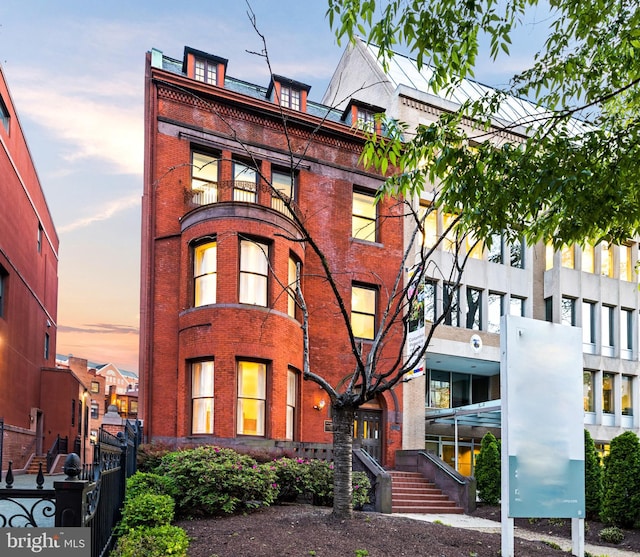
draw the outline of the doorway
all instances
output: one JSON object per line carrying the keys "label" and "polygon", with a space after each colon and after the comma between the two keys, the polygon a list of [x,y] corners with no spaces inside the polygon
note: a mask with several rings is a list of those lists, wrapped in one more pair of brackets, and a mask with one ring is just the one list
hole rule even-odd
{"label": "doorway", "polygon": [[381,464],[382,454],[382,411],[378,409],[360,408],[355,413],[353,439],[354,447],[359,447],[366,451],[371,457]]}

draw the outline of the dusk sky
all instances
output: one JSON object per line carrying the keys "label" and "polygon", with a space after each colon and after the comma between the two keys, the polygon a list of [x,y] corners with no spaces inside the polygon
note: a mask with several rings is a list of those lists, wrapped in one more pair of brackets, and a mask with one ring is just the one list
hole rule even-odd
{"label": "dusk sky", "polygon": [[[143,168],[144,53],[154,48],[173,58],[182,59],[184,45],[229,59],[227,75],[266,86],[270,77],[264,59],[246,51],[261,51],[262,45],[247,16],[247,4],[241,0],[195,0],[186,3],[162,0],[92,2],[85,0],[2,0],[0,7],[0,59],[18,115],[29,146],[60,240],[57,352],[138,372],[140,220]],[[250,0],[260,31],[266,38],[273,71],[311,85],[310,100],[319,101],[345,46],[338,46],[325,17],[327,0]],[[539,26],[532,26],[519,35],[526,55],[519,55],[517,45],[511,58],[478,67],[476,79],[495,86],[532,59],[531,38]]]}

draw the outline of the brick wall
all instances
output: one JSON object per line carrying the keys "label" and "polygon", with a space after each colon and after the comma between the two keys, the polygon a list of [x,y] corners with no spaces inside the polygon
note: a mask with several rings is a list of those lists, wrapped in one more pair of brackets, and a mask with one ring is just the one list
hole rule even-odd
{"label": "brick wall", "polygon": [[[374,191],[382,179],[366,172],[357,164],[362,143],[348,127],[332,125],[314,135],[303,113],[298,123],[289,122],[287,139],[281,120],[272,104],[216,90],[220,95],[202,102],[169,87],[159,86],[149,79],[146,131],[148,163],[143,218],[141,385],[145,431],[150,439],[175,440],[182,443],[236,438],[237,360],[257,360],[268,364],[266,429],[265,437],[275,443],[285,438],[287,369],[303,370],[301,323],[287,315],[287,297],[274,275],[286,285],[290,253],[302,263],[304,295],[310,311],[311,369],[337,386],[353,370],[355,364],[346,330],[335,297],[325,278],[322,264],[291,221],[270,207],[270,191],[259,188],[257,204],[231,202],[231,188],[220,188],[218,203],[194,209],[189,203],[191,150],[195,148],[220,157],[219,181],[232,178],[232,158],[248,158],[241,145],[249,145],[262,172],[268,179],[273,165],[283,166],[289,151],[305,154],[298,175],[297,205],[311,236],[325,254],[346,307],[350,308],[353,281],[380,287],[379,311],[384,307],[386,289],[380,285],[392,285],[399,270],[403,244],[401,219],[398,208],[384,200],[378,208],[381,226],[377,244],[351,239],[351,205],[354,186]],[[239,241],[243,236],[267,242],[270,249],[269,308],[238,304]],[[214,437],[190,436],[191,419],[190,361],[213,358],[215,363]],[[193,308],[192,242],[206,237],[217,238],[217,304]],[[325,431],[325,420],[330,420],[329,405],[319,412],[313,408],[320,398],[329,399],[314,382],[299,381],[297,441],[326,444],[332,442],[332,433]],[[387,462],[393,461],[393,451],[400,448],[402,401],[400,388],[394,396],[386,395],[380,400],[385,426],[383,453]],[[395,360],[399,344],[395,339],[387,344],[381,359]]]}

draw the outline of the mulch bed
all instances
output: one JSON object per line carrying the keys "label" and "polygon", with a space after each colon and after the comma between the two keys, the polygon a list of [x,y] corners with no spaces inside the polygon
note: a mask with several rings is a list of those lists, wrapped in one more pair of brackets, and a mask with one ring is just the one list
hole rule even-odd
{"label": "mulch bed", "polygon": [[[288,504],[264,508],[250,514],[181,521],[176,524],[186,530],[191,539],[188,555],[192,557],[264,557],[299,556],[334,557],[498,557],[500,553],[501,537],[499,533],[489,533],[463,529],[401,517],[362,512],[354,512],[354,520],[337,522],[331,515],[331,509],[302,504]],[[565,521],[541,519],[533,521],[517,518],[516,527],[530,529],[537,532],[571,538],[570,519]],[[544,542],[515,539],[517,557],[563,557],[568,555]],[[640,553],[640,531],[625,531],[625,542],[615,547]],[[585,529],[586,542],[607,546],[596,537],[602,525],[587,522]],[[500,507],[479,507],[473,515],[500,521]],[[607,554],[604,546],[602,554]]]}

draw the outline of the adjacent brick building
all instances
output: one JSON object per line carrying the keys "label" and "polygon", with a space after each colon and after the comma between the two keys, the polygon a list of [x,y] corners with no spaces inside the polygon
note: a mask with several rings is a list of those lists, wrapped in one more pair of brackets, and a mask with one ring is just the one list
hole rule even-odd
{"label": "adjacent brick building", "polygon": [[[302,380],[303,338],[300,313],[288,288],[294,284],[297,267],[309,312],[311,369],[337,385],[354,370],[353,355],[334,295],[323,276],[322,263],[309,246],[289,212],[296,211],[326,256],[358,338],[366,347],[379,321],[387,290],[400,269],[403,245],[402,223],[399,210],[390,200],[375,205],[372,198],[383,178],[364,170],[358,162],[364,138],[353,124],[366,122],[370,107],[353,105],[341,113],[308,100],[309,86],[275,74],[264,87],[228,77],[226,59],[187,47],[182,60],[171,59],[155,49],[146,54],[145,170],[142,237],[140,367],[141,416],[147,441],[167,441],[181,444],[210,443],[272,447],[328,446],[332,441],[329,397],[314,383]],[[366,445],[384,464],[392,464],[394,451],[401,448],[402,395],[400,387],[361,409],[356,418],[356,442]],[[386,356],[399,355],[399,339],[386,345]],[[289,210],[282,199],[293,200]]]}
{"label": "adjacent brick building", "polygon": [[[57,322],[58,260],[58,238],[3,72],[0,67],[0,382],[0,414],[4,427],[2,458],[3,469],[11,459],[15,468],[22,468],[33,454],[42,454],[44,432],[48,429],[47,416],[42,403],[41,381],[43,368],[54,367]],[[64,405],[65,416],[69,416],[69,406]],[[77,397],[76,387],[69,396]]]}

